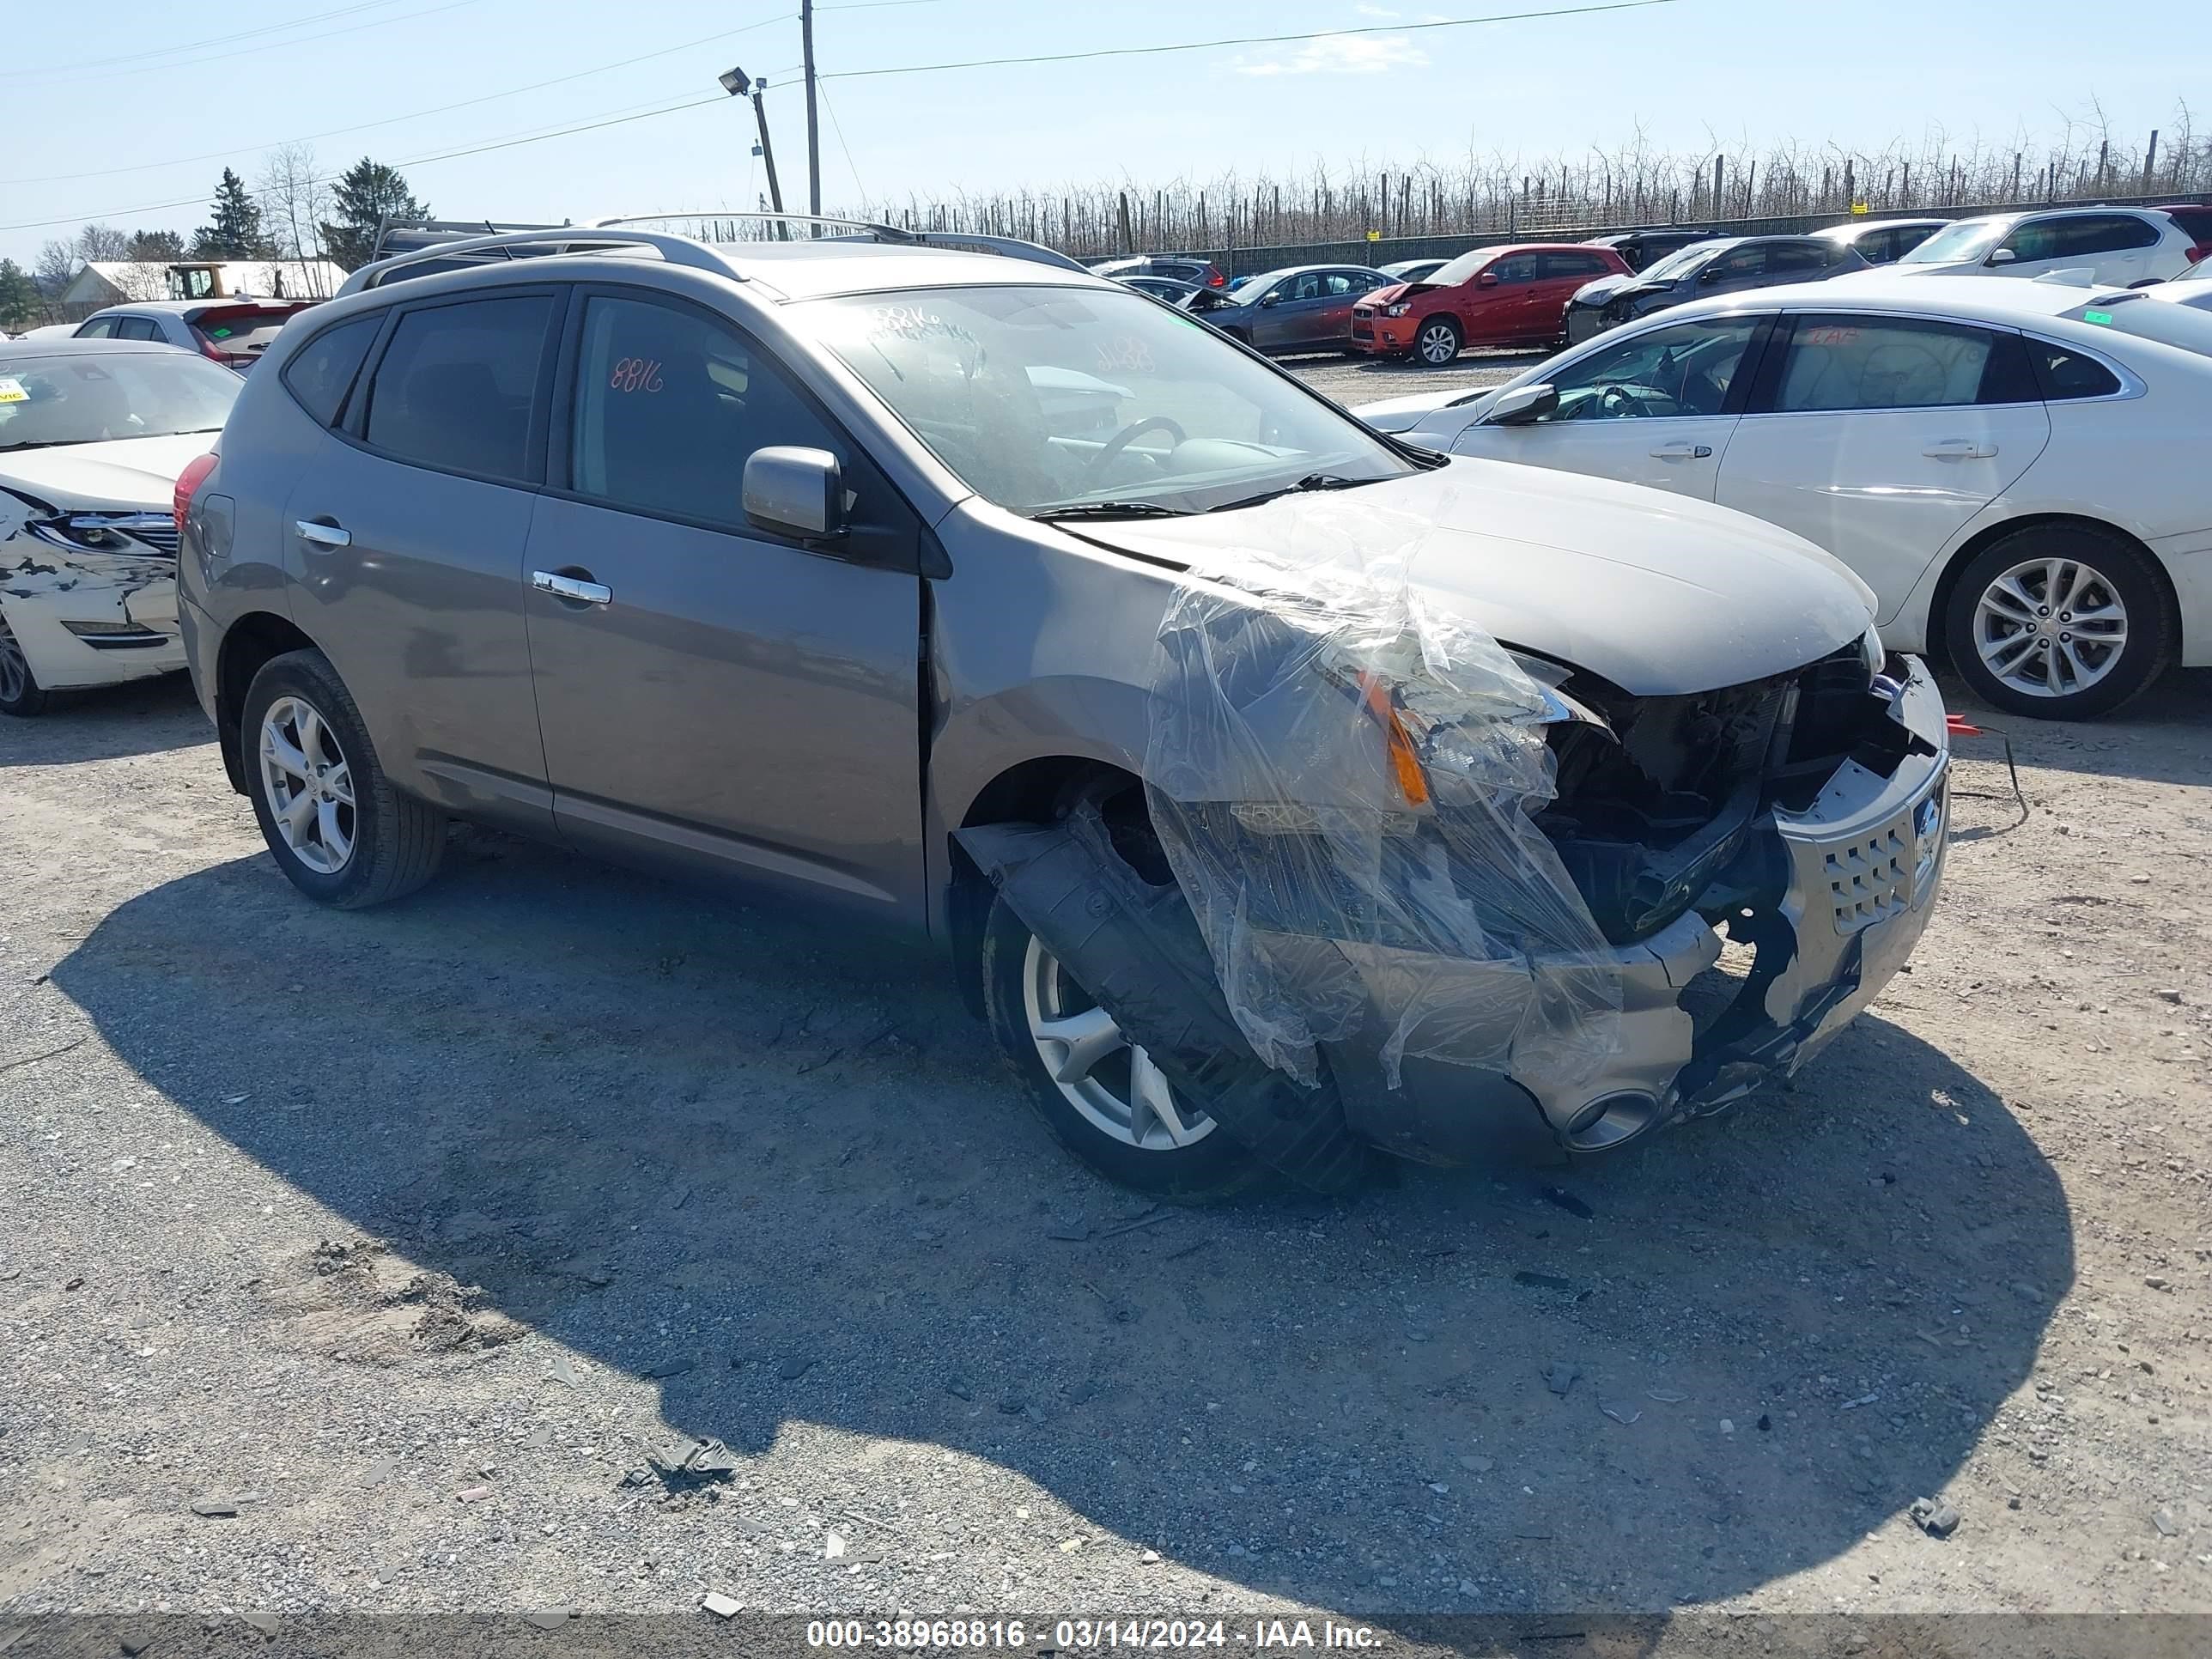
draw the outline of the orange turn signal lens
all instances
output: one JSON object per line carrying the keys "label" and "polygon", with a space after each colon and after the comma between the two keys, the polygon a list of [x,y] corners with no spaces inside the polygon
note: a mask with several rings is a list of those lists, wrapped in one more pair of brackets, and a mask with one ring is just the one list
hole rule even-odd
{"label": "orange turn signal lens", "polygon": [[1414,744],[1385,684],[1372,672],[1363,672],[1358,681],[1365,705],[1382,729],[1394,776],[1407,805],[1416,807],[1429,805],[1429,786]]}

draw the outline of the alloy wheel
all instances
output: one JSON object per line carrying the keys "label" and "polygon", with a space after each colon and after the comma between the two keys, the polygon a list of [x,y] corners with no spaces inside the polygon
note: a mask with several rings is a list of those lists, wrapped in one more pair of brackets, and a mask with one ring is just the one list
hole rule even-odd
{"label": "alloy wheel", "polygon": [[2045,698],[2069,697],[2094,687],[2110,675],[2124,656],[2128,639],[2127,610],[2112,582],[2096,568],[2076,559],[2040,558],[2017,563],[1991,580],[1978,599],[1972,621],[1972,641],[1982,664],[1994,678],[2023,696]]}
{"label": "alloy wheel", "polygon": [[1032,936],[1028,943],[1022,970],[1023,1001],[1030,1036],[1052,1083],[1091,1125],[1115,1141],[1146,1151],[1171,1151],[1196,1145],[1218,1127],[1212,1117],[1177,1099],[1171,1084],[1142,1047],[1130,1042],[1110,1014],[1078,986],[1050,952]]}
{"label": "alloy wheel", "polygon": [[289,850],[310,871],[331,876],[343,869],[354,854],[357,820],[349,764],[331,726],[307,700],[289,694],[272,702],[261,723],[259,750],[262,783],[271,818]]}
{"label": "alloy wheel", "polygon": [[1459,349],[1459,342],[1449,327],[1441,323],[1426,326],[1419,336],[1417,349],[1424,362],[1437,367],[1454,361]]}
{"label": "alloy wheel", "polygon": [[27,694],[33,683],[27,660],[3,613],[0,613],[0,702],[13,703],[20,702]]}

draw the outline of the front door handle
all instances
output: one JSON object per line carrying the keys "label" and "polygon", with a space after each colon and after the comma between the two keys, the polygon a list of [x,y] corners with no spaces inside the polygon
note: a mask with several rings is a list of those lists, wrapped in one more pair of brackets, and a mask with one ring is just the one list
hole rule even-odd
{"label": "front door handle", "polygon": [[1712,451],[1710,446],[1683,441],[1673,441],[1655,447],[1649,453],[1651,458],[1667,459],[1702,459],[1711,458]]}
{"label": "front door handle", "polygon": [[305,541],[320,547],[336,549],[350,546],[350,532],[333,523],[308,520],[295,520],[295,532]]}
{"label": "front door handle", "polygon": [[594,581],[554,572],[537,571],[532,574],[532,584],[537,589],[562,599],[599,605],[608,605],[611,599],[611,588]]}
{"label": "front door handle", "polygon": [[1939,441],[1925,447],[1922,453],[1928,458],[1943,459],[1986,459],[1996,457],[1999,451],[1996,444],[1960,438]]}

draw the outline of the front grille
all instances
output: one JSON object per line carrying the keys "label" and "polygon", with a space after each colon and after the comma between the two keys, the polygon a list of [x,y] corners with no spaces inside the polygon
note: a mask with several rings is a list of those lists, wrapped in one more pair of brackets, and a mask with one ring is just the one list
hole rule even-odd
{"label": "front grille", "polygon": [[1373,330],[1370,325],[1357,321],[1352,325],[1352,334],[1354,338],[1373,338]]}
{"label": "front grille", "polygon": [[1916,859],[1912,814],[1908,811],[1869,836],[1825,854],[1825,872],[1830,883],[1836,933],[1847,937],[1910,908]]}

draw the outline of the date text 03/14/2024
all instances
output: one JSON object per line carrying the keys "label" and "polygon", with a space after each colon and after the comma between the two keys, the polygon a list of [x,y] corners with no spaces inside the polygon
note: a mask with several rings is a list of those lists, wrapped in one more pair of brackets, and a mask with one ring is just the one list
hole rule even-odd
{"label": "date text 03/14/2024", "polygon": [[1037,1650],[1065,1653],[1109,1650],[1168,1650],[1231,1648],[1261,1653],[1305,1650],[1373,1650],[1385,1645],[1384,1635],[1368,1626],[1304,1620],[1257,1620],[1241,1625],[1218,1619],[1075,1618],[1046,1620],[903,1618],[891,1620],[828,1620],[808,1622],[806,1644],[814,1649],[915,1649]]}

